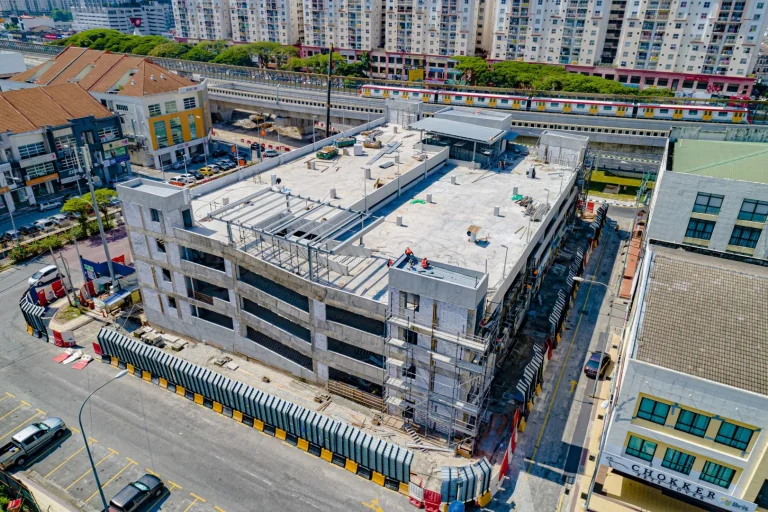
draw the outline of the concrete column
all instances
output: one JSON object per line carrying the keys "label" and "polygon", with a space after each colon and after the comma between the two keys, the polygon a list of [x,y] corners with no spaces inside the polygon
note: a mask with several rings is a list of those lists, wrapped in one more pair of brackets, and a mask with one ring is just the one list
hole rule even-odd
{"label": "concrete column", "polygon": [[31,186],[27,186],[25,187],[25,191],[27,198],[27,200],[29,205],[33,205],[37,202],[33,191]]}
{"label": "concrete column", "polygon": [[13,213],[16,209],[12,196],[10,192],[4,192],[3,195],[5,201],[5,205],[6,205],[10,213]]}
{"label": "concrete column", "polygon": [[159,157],[156,153],[155,155],[152,156],[154,163],[154,167],[159,170],[161,169],[161,165]]}

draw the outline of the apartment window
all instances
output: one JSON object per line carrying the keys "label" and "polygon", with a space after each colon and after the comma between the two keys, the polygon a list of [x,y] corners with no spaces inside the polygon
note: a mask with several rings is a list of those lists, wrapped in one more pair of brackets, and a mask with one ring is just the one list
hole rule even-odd
{"label": "apartment window", "polygon": [[189,113],[188,117],[188,121],[190,133],[190,140],[196,139],[198,136],[197,131],[197,127],[195,121],[195,115]]}
{"label": "apartment window", "polygon": [[159,216],[159,212],[157,209],[151,208],[150,207],[150,211],[151,221],[155,222],[159,222],[160,220]]}
{"label": "apartment window", "polygon": [[30,144],[19,146],[18,148],[21,159],[25,159],[44,154],[46,153],[45,146],[41,141],[37,143]]}
{"label": "apartment window", "polygon": [[710,417],[683,409],[681,409],[675,427],[675,429],[703,438],[710,423]]}
{"label": "apartment window", "polygon": [[726,467],[710,461],[706,461],[706,462],[699,478],[704,481],[709,482],[724,488],[728,488],[732,482],[735,472],[733,469]]}
{"label": "apartment window", "polygon": [[637,417],[662,425],[664,425],[670,408],[669,405],[644,397],[642,399],[638,410]]}
{"label": "apartment window", "polygon": [[707,214],[718,215],[723,202],[724,196],[705,193],[698,193],[693,209],[693,212],[698,213],[703,213]]}
{"label": "apartment window", "polygon": [[740,212],[737,219],[741,220],[757,222],[765,222],[768,215],[768,202],[748,199],[744,199]]}
{"label": "apartment window", "polygon": [[162,114],[160,104],[153,104],[148,106],[148,109],[150,117],[154,117],[159,116]]}
{"label": "apartment window", "polygon": [[168,304],[170,308],[177,309],[177,304],[176,299],[172,297],[168,297]]}
{"label": "apartment window", "polygon": [[689,221],[685,236],[689,238],[694,238],[704,240],[710,240],[712,235],[713,230],[716,223],[715,222],[692,218]]}
{"label": "apartment window", "polygon": [[45,162],[45,163],[34,165],[26,168],[27,179],[32,179],[54,173],[55,172],[54,167],[52,162]]}
{"label": "apartment window", "polygon": [[710,2],[704,2],[704,8],[709,8],[710,6]]}
{"label": "apartment window", "polygon": [[167,130],[165,121],[157,121],[153,123],[154,127],[156,143],[158,149],[169,147]]}
{"label": "apartment window", "polygon": [[732,245],[749,248],[755,248],[759,240],[761,232],[760,229],[736,226],[733,231],[728,245]]}
{"label": "apartment window", "polygon": [[115,104],[115,109],[119,111],[127,111],[129,110],[127,105],[117,104]]}
{"label": "apartment window", "polygon": [[667,448],[664,458],[661,465],[665,467],[684,474],[689,475],[693,464],[695,460],[694,456],[675,450],[671,448]]}
{"label": "apartment window", "polygon": [[162,253],[166,253],[165,241],[161,239],[156,239],[156,248],[158,252]]}
{"label": "apartment window", "polygon": [[165,108],[166,114],[168,114],[177,112],[177,107],[176,102],[177,101],[173,100],[171,101],[165,102]]}
{"label": "apartment window", "polygon": [[652,461],[658,444],[634,436],[630,436],[626,449],[626,453],[632,456],[648,461]]}
{"label": "apartment window", "polygon": [[171,271],[167,269],[163,268],[162,271],[163,280],[167,282],[172,282]]}
{"label": "apartment window", "polygon": [[748,428],[739,426],[723,421],[716,436],[715,441],[722,444],[742,450],[746,450],[753,434],[753,430]]}
{"label": "apartment window", "polygon": [[179,144],[184,142],[181,121],[179,117],[175,117],[169,120],[170,125],[171,135],[172,144]]}

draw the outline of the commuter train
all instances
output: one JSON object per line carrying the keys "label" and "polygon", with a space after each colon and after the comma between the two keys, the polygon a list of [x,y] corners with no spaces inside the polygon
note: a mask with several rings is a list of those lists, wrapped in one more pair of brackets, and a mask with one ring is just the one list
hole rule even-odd
{"label": "commuter train", "polygon": [[504,95],[485,93],[477,93],[369,85],[363,85],[360,93],[361,97],[403,99],[419,99],[425,103],[545,112],[564,114],[590,115],[644,119],[702,122],[737,123],[749,123],[748,110],[744,107],[637,103],[626,101],[604,101],[563,98],[548,98],[517,95]]}

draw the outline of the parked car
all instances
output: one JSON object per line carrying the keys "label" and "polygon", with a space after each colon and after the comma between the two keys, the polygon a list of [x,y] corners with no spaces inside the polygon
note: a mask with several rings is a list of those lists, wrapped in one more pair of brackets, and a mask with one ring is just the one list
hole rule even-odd
{"label": "parked car", "polygon": [[9,442],[0,449],[0,468],[6,469],[14,465],[19,466],[23,466],[29,459],[29,458],[54,439],[60,438],[65,432],[66,426],[60,418],[52,417],[46,419],[41,422],[30,425],[24,428],[13,436]]}
{"label": "parked car", "polygon": [[190,170],[188,174],[192,175],[197,180],[201,180],[205,179],[205,176],[203,174],[196,170]]}
{"label": "parked car", "polygon": [[7,242],[19,239],[22,235],[18,231],[14,230],[10,230],[6,232],[1,236],[0,237],[0,241],[5,242]]}
{"label": "parked car", "polygon": [[62,206],[62,202],[58,200],[52,200],[50,201],[40,202],[38,206],[39,206],[39,211],[47,211],[47,210],[60,208]]}
{"label": "parked car", "polygon": [[265,158],[272,158],[277,157],[281,154],[279,152],[273,149],[272,149],[267,150],[262,152],[262,157]]}
{"label": "parked car", "polygon": [[233,169],[237,167],[235,163],[230,160],[229,160],[224,159],[217,161],[215,165],[217,165],[226,171],[227,170]]}
{"label": "parked car", "polygon": [[18,232],[23,236],[31,236],[36,234],[40,231],[38,227],[33,225],[26,225],[18,228]]}
{"label": "parked car", "polygon": [[76,220],[80,218],[81,214],[78,212],[66,212],[67,217],[71,220]]}
{"label": "parked car", "polygon": [[172,185],[184,187],[185,186],[189,184],[184,180],[177,177],[176,177],[169,179],[168,184]]}
{"label": "parked car", "polygon": [[60,277],[58,269],[55,265],[49,265],[32,274],[28,280],[28,283],[30,287],[42,286],[56,280]]}
{"label": "parked car", "polygon": [[150,474],[146,474],[136,481],[127,485],[114,496],[110,501],[108,510],[111,512],[132,512],[141,508],[152,500],[160,497],[164,491],[164,483],[157,477]]}
{"label": "parked car", "polygon": [[223,171],[222,167],[217,164],[210,164],[209,167],[213,172],[215,174],[217,174]]}
{"label": "parked car", "polygon": [[41,231],[46,231],[55,229],[58,225],[57,223],[49,218],[45,218],[33,222],[33,225],[37,227]]}
{"label": "parked car", "polygon": [[68,216],[64,214],[58,213],[48,218],[53,221],[58,225],[60,226],[69,224],[70,220]]}
{"label": "parked car", "polygon": [[203,163],[206,161],[206,155],[203,154],[199,154],[192,157],[191,162],[192,163],[194,164]]}
{"label": "parked car", "polygon": [[591,378],[602,377],[608,367],[611,360],[609,355],[598,352],[593,352],[591,355],[584,368],[584,374]]}
{"label": "parked car", "polygon": [[186,165],[184,160],[183,159],[179,159],[171,165],[171,169],[178,170],[185,168]]}
{"label": "parked car", "polygon": [[211,154],[214,158],[219,157],[227,156],[230,152],[221,148],[216,148]]}
{"label": "parked car", "polygon": [[202,167],[197,171],[201,174],[206,177],[212,176],[214,174],[214,170],[210,167]]}
{"label": "parked car", "polygon": [[186,183],[187,184],[192,184],[196,182],[196,180],[195,176],[190,173],[185,173],[177,176],[176,178]]}

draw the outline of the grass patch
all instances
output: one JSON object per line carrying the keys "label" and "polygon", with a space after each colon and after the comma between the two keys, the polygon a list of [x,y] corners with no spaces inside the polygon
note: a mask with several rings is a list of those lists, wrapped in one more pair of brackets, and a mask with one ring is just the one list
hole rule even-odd
{"label": "grass patch", "polygon": [[[598,170],[594,170],[591,174],[590,182],[605,184],[611,184],[637,188],[641,186],[642,180],[638,178],[628,178],[615,176],[610,174],[605,171]],[[653,189],[655,182],[650,181],[646,184],[649,189]]]}
{"label": "grass patch", "polygon": [[78,308],[71,306],[65,306],[67,307],[60,308],[55,315],[55,320],[64,323],[71,321],[78,317],[82,314]]}

